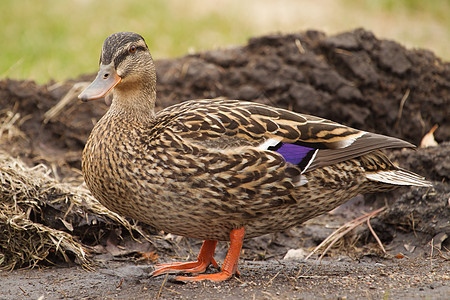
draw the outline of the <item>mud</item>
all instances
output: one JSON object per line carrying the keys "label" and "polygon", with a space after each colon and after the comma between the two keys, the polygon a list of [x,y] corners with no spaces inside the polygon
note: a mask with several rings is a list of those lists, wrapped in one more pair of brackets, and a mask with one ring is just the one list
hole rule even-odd
{"label": "mud", "polygon": [[[141,253],[153,251],[160,256],[159,261],[194,258],[202,242],[164,234],[140,224],[152,236],[153,243],[134,241],[126,229],[110,222],[92,228],[90,233],[81,225],[75,237],[92,250],[97,266],[93,272],[86,272],[77,266],[64,264],[57,260],[41,264],[41,269],[0,272],[1,299],[34,298],[148,298],[237,298],[271,299],[348,298],[401,299],[422,298],[443,299],[450,293],[449,282],[450,189],[448,185],[450,170],[450,63],[442,61],[428,50],[408,50],[394,41],[380,40],[368,31],[359,29],[331,37],[316,31],[285,35],[272,35],[250,39],[247,45],[205,52],[170,60],[157,60],[158,90],[158,109],[189,99],[221,97],[255,101],[323,117],[361,129],[398,137],[417,145],[434,124],[440,125],[434,136],[440,146],[415,150],[397,150],[389,152],[390,157],[403,167],[427,177],[436,185],[431,189],[403,188],[393,192],[359,197],[333,212],[309,221],[303,225],[281,233],[259,237],[245,242],[241,258],[241,278],[218,284],[210,283],[181,284],[173,282],[172,277],[151,278],[152,261],[141,262]],[[81,183],[80,170],[81,152],[90,130],[107,109],[103,101],[81,103],[74,98],[56,115],[45,114],[77,83],[91,80],[95,75],[91,74],[63,83],[50,82],[42,86],[29,81],[0,80],[0,116],[4,119],[8,112],[20,115],[16,125],[24,134],[8,138],[7,132],[2,133],[0,148],[32,166],[42,162],[51,168],[55,178]],[[346,235],[327,255],[321,264],[313,260],[284,261],[283,257],[289,249],[311,250],[343,223],[386,204],[389,208],[370,221],[388,253],[383,254],[366,225]],[[216,259],[223,260],[228,244],[220,242]],[[48,217],[40,222],[50,222],[59,219]],[[65,229],[60,222],[52,225]]]}

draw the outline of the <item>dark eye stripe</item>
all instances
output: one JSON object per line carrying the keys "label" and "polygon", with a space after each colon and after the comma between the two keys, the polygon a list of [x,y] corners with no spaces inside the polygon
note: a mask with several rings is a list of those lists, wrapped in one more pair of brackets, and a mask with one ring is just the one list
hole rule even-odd
{"label": "dark eye stripe", "polygon": [[[128,52],[128,47],[127,50],[122,52],[122,53],[117,56],[114,60],[114,64],[116,68],[128,55],[133,55]],[[138,46],[137,45],[136,50],[133,54],[134,54],[139,51],[146,51],[147,49],[146,47],[142,46]]]}
{"label": "dark eye stripe", "polygon": [[137,46],[136,49],[136,51],[145,51],[147,48],[143,46]]}

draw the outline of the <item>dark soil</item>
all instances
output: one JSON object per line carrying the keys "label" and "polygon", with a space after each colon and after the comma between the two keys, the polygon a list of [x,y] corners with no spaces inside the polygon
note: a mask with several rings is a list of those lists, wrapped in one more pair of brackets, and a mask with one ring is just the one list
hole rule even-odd
{"label": "dark soil", "polygon": [[[396,150],[389,153],[392,159],[405,168],[423,175],[435,184],[433,189],[403,188],[391,193],[384,193],[357,198],[332,213],[319,217],[289,231],[246,241],[241,258],[241,278],[224,283],[177,284],[169,280],[162,290],[161,298],[306,298],[424,298],[443,299],[450,293],[449,282],[450,189],[448,184],[450,175],[450,63],[443,62],[428,50],[407,50],[396,42],[378,39],[370,32],[359,29],[334,36],[315,31],[286,35],[271,35],[252,39],[244,46],[201,53],[176,59],[156,61],[158,80],[158,107],[162,108],[189,99],[222,97],[255,101],[323,117],[360,129],[398,137],[417,145],[434,124],[440,125],[434,136],[440,146],[415,150]],[[88,273],[77,267],[53,267],[49,269],[0,273],[0,299],[37,298],[43,295],[47,298],[155,298],[165,278],[149,278],[150,265],[136,262],[136,252],[156,251],[164,262],[170,257],[194,257],[201,241],[169,236],[150,228],[143,226],[154,238],[154,244],[137,244],[120,225],[107,223],[92,230],[101,230],[103,239],[95,240],[88,234],[78,237],[82,243],[91,246],[99,266],[95,272]],[[60,114],[48,120],[44,114],[60,100],[76,82],[92,80],[95,74],[64,83],[51,83],[41,86],[29,81],[0,80],[0,115],[12,110],[23,118],[19,126],[27,137],[0,142],[0,148],[32,165],[43,163],[51,167],[58,178],[79,178],[81,152],[90,130],[108,108],[102,101],[81,103],[74,98]],[[321,264],[302,260],[292,263],[282,259],[288,250],[301,248],[309,251],[342,224],[386,203],[389,208],[370,222],[389,253],[383,255],[367,227],[361,227],[347,236],[332,250]],[[227,245],[221,242],[217,252],[218,261],[223,259]]]}

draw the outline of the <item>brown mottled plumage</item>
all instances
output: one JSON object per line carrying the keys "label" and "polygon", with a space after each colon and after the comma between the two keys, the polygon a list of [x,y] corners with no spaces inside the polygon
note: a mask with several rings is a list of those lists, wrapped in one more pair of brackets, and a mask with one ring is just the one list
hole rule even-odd
{"label": "brown mottled plumage", "polygon": [[394,166],[379,149],[397,147],[413,147],[409,143],[393,138],[354,129],[323,119],[255,103],[232,100],[199,100],[187,101],[155,113],[156,79],[154,64],[143,38],[135,33],[117,33],[107,38],[104,44],[97,78],[79,97],[85,101],[102,97],[114,88],[114,95],[110,109],[95,126],[85,146],[82,161],[83,174],[87,185],[95,197],[109,209],[174,234],[207,240],[196,263],[163,266],[154,275],[170,272],[202,272],[209,263],[217,266],[213,257],[216,240],[232,240],[232,246],[221,273],[189,277],[195,280],[224,280],[236,273],[238,256],[244,233],[246,238],[283,230],[331,210],[357,194],[392,189],[399,185],[429,186],[430,184],[417,175]]}

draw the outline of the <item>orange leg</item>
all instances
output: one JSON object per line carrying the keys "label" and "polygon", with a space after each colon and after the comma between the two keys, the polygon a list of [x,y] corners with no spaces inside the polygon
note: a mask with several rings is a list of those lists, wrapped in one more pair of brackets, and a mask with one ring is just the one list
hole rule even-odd
{"label": "orange leg", "polygon": [[205,280],[218,281],[222,281],[226,280],[230,278],[235,274],[239,274],[237,270],[239,258],[243,243],[243,239],[245,234],[245,229],[243,227],[239,229],[235,229],[230,232],[230,247],[227,254],[223,265],[221,269],[221,272],[213,274],[198,275],[193,277],[187,277],[179,276],[174,279],[182,281],[198,281]]}
{"label": "orange leg", "polygon": [[201,273],[205,271],[207,267],[211,264],[216,268],[219,269],[219,267],[213,256],[214,256],[215,250],[217,244],[217,240],[205,240],[202,246],[196,261],[194,262],[170,263],[164,264],[160,264],[156,266],[156,271],[152,272],[152,276],[156,276],[167,273]]}

